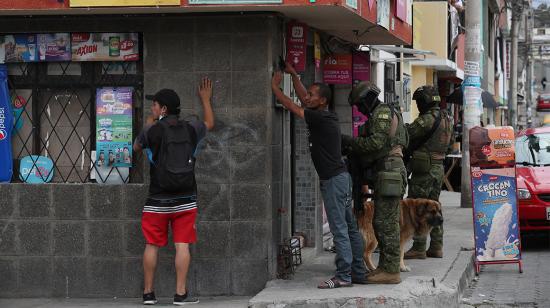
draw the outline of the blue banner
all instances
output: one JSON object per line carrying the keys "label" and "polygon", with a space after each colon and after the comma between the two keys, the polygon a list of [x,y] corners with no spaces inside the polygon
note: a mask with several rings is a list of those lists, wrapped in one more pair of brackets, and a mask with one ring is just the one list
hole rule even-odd
{"label": "blue banner", "polygon": [[11,181],[13,170],[13,164],[12,151],[11,138],[13,126],[13,114],[11,108],[11,101],[8,88],[7,80],[8,76],[6,65],[0,65],[0,182],[7,182]]}
{"label": "blue banner", "polygon": [[474,221],[476,256],[476,261],[508,261],[521,259],[519,229],[517,205],[516,188],[515,168],[481,169],[478,167],[472,167],[472,190],[474,201],[473,207]]}

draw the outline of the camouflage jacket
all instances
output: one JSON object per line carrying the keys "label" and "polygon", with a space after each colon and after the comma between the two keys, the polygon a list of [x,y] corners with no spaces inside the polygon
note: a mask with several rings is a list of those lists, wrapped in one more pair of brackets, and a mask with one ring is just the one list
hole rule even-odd
{"label": "camouflage jacket", "polygon": [[[388,157],[393,148],[397,146],[406,147],[408,143],[408,138],[406,129],[404,125],[402,117],[399,111],[395,110],[392,112],[389,105],[384,103],[380,103],[369,116],[366,125],[366,135],[355,138],[352,146],[353,152],[359,155],[363,164],[371,164],[383,158]],[[392,116],[395,115],[397,119],[396,127],[394,127],[395,133],[391,137],[392,123]]]}
{"label": "camouflage jacket", "polygon": [[[410,140],[409,146],[417,148],[417,151],[423,151],[432,154],[433,158],[442,159],[449,148],[452,138],[453,131],[452,118],[446,113],[448,112],[440,111],[440,107],[433,107],[427,112],[418,116],[413,123],[407,125],[407,130]],[[438,116],[442,116],[439,125],[430,137],[426,140],[426,134],[430,133]],[[423,144],[419,144],[424,140]]]}

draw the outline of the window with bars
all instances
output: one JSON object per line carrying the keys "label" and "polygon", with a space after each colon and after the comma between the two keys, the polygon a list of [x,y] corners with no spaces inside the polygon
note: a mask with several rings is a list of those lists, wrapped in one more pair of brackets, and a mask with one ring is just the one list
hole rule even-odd
{"label": "window with bars", "polygon": [[130,87],[134,88],[133,99],[133,135],[137,134],[142,126],[143,78],[142,61],[137,62],[60,62],[38,63],[18,63],[8,64],[8,84],[12,98],[19,110],[15,114],[15,128],[12,135],[12,145],[14,161],[14,182],[26,181],[19,171],[19,163],[23,157],[34,155],[45,156],[53,161],[53,177],[51,181],[61,183],[108,182],[111,178],[115,182],[143,182],[142,156],[134,155],[131,168],[100,168],[95,164],[96,130],[96,92],[99,87]]}

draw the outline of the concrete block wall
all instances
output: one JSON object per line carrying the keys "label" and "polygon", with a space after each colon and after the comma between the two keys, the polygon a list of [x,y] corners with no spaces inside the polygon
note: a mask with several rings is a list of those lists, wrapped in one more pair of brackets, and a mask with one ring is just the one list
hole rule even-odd
{"label": "concrete block wall", "polygon": [[[138,296],[142,285],[141,256],[144,244],[139,221],[142,206],[146,197],[146,190],[143,184],[115,185],[81,184],[55,184],[41,185],[19,184],[0,184],[0,193],[2,200],[0,204],[0,272],[3,277],[0,281],[0,297],[119,297]],[[168,275],[159,273],[158,280],[173,279]]]}
{"label": "concrete block wall", "polygon": [[[143,33],[144,62],[144,92],[148,94],[163,88],[174,88],[182,100],[182,116],[189,118],[203,113],[197,93],[198,81],[205,75],[214,81],[213,107],[216,117],[216,127],[200,145],[197,172],[199,195],[198,243],[192,246],[192,262],[188,280],[190,290],[199,295],[251,295],[261,290],[276,273],[276,247],[281,226],[276,209],[289,199],[284,194],[290,182],[288,172],[282,172],[289,141],[281,134],[284,124],[281,110],[274,110],[270,88],[271,64],[281,50],[280,19],[269,15],[238,15],[111,17],[84,16],[64,18],[62,23],[58,18],[12,19],[0,21],[4,32],[53,32],[60,31],[115,32],[135,31]],[[140,228],[140,212],[147,190],[145,185],[108,186],[92,184],[51,184],[47,185],[5,184],[0,187],[0,202],[0,297],[65,297],[132,297],[141,295],[142,279],[141,256],[144,245]],[[161,251],[156,283],[156,293],[161,296],[172,296],[175,288],[174,248],[170,245]],[[144,101],[144,117],[149,114],[150,102]]]}

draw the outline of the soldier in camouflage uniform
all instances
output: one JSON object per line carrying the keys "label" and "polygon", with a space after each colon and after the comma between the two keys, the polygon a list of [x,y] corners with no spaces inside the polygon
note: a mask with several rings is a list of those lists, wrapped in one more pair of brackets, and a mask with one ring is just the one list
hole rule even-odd
{"label": "soldier in camouflage uniform", "polygon": [[378,268],[367,275],[367,283],[378,284],[393,284],[400,283],[400,229],[399,225],[400,213],[399,203],[406,190],[406,171],[403,161],[402,149],[408,144],[407,132],[399,110],[393,106],[379,101],[377,97],[381,91],[375,84],[368,82],[361,82],[350,93],[349,101],[350,105],[356,105],[360,112],[368,116],[366,135],[352,139],[348,137],[345,142],[346,148],[351,148],[351,153],[361,156],[362,165],[367,164],[373,171],[373,181],[368,185],[373,187],[375,209],[373,223],[374,230],[379,243],[380,255]]}
{"label": "soldier in camouflage uniform", "polygon": [[[412,172],[408,193],[408,198],[425,198],[438,201],[441,190],[444,173],[444,159],[450,144],[453,128],[452,119],[447,112],[441,111],[439,106],[440,98],[437,89],[432,86],[423,86],[414,91],[413,98],[416,102],[420,115],[412,124],[406,126],[410,139],[410,148],[408,152],[412,152],[412,157],[409,166]],[[427,257],[442,258],[443,230],[441,225],[433,228],[430,234],[430,248],[426,251],[427,237],[415,236],[412,248],[404,254],[404,259],[423,259]]]}

